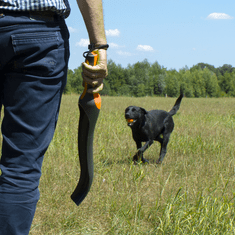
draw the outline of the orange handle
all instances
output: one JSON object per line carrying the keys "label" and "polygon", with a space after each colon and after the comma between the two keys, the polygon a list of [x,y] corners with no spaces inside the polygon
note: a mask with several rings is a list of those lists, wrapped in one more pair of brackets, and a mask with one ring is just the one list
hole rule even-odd
{"label": "orange handle", "polygon": [[98,54],[97,54],[93,51],[91,52],[90,52],[87,54],[85,62],[89,65],[95,66],[97,64],[98,58]]}

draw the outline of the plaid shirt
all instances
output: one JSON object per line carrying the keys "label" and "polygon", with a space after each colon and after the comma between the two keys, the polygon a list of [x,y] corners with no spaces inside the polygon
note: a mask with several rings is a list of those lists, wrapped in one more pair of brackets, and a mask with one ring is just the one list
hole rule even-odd
{"label": "plaid shirt", "polygon": [[69,15],[71,10],[69,4],[68,0],[0,0],[0,10],[20,11],[51,11],[55,12],[59,15],[64,16],[62,17],[67,18]]}

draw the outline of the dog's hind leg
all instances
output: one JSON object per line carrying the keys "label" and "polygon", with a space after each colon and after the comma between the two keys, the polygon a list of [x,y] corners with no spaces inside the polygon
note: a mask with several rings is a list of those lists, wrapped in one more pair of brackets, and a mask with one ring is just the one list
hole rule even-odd
{"label": "dog's hind leg", "polygon": [[157,141],[160,142],[161,145],[163,142],[163,138],[162,138],[159,136],[158,136],[154,139]]}
{"label": "dog's hind leg", "polygon": [[164,121],[164,125],[163,138],[158,137],[158,139],[157,139],[161,144],[160,156],[156,163],[158,164],[162,163],[163,159],[165,156],[167,151],[167,147],[170,137],[171,134],[174,128],[174,123],[172,118],[169,114],[165,119]]}
{"label": "dog's hind leg", "polygon": [[162,163],[163,160],[165,156],[167,151],[167,146],[170,138],[170,134],[172,133],[166,133],[168,134],[164,134],[163,137],[162,142],[159,141],[161,144],[160,156],[156,163],[158,164]]}

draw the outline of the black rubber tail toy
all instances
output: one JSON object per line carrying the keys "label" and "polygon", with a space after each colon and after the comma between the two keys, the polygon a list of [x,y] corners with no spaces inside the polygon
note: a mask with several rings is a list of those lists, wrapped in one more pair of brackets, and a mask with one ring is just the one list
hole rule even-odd
{"label": "black rubber tail toy", "polygon": [[[75,202],[77,206],[82,202],[88,193],[92,184],[94,171],[93,168],[93,139],[96,122],[98,118],[99,113],[101,106],[101,96],[97,93],[92,94],[87,92],[89,85],[85,84],[84,90],[82,94],[79,98],[79,103],[80,117],[78,131],[78,147],[80,166],[81,170],[78,184],[71,196],[71,199]],[[91,46],[92,44],[88,46],[89,51],[84,52],[83,56],[86,58],[85,62],[93,66],[97,64],[98,58],[98,54],[93,51],[95,50],[104,48],[108,48],[108,44],[97,47]]]}

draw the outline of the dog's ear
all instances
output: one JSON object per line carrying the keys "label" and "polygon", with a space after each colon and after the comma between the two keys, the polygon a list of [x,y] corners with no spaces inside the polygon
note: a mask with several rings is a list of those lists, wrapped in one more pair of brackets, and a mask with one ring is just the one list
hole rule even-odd
{"label": "dog's ear", "polygon": [[146,113],[147,115],[147,112],[144,108],[140,108],[142,113],[145,115]]}

